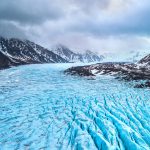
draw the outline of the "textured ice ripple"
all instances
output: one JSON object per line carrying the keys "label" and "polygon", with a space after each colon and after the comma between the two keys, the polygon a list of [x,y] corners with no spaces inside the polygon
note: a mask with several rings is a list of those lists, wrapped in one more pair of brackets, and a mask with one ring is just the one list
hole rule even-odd
{"label": "textured ice ripple", "polygon": [[26,149],[37,150],[73,149],[78,150],[87,149],[96,150],[94,149],[111,150],[149,150],[150,148],[150,93],[148,89],[133,89],[130,84],[118,81],[110,77],[100,77],[95,80],[89,80],[79,77],[65,76],[62,71],[68,65],[58,65],[55,64],[51,65],[38,65],[24,66],[1,71],[0,74],[0,131],[0,150],[22,150]]}

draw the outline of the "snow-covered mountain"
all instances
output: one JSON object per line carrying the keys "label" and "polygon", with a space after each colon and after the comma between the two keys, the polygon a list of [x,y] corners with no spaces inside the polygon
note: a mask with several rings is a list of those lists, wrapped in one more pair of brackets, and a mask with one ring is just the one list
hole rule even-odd
{"label": "snow-covered mountain", "polygon": [[83,55],[82,54],[84,62],[99,62],[103,60],[104,58],[104,56],[103,55],[99,55],[89,50],[88,51],[87,49]]}
{"label": "snow-covered mountain", "polygon": [[150,53],[150,52],[146,51],[130,51],[128,55],[127,60],[129,62],[138,62],[139,61]]}
{"label": "snow-covered mountain", "polygon": [[97,54],[89,50],[88,50],[83,53],[76,53],[71,50],[68,48],[62,45],[58,45],[53,48],[52,49],[53,52],[65,59],[70,62],[81,62],[86,63],[95,62],[99,62],[103,60],[104,56],[100,55]]}
{"label": "snow-covered mountain", "polygon": [[30,41],[26,40],[23,40],[12,38],[9,39],[7,38],[0,37],[0,68],[6,68],[10,66],[13,66],[25,64],[43,63],[61,63],[66,62],[68,61],[64,59],[58,55],[47,49]]}
{"label": "snow-covered mountain", "polygon": [[140,64],[144,66],[150,67],[150,54],[146,56],[137,63]]}

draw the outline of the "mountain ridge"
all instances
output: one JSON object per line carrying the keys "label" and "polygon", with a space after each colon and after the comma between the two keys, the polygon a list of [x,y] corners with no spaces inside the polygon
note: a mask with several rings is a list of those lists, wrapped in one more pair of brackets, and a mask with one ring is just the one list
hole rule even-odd
{"label": "mountain ridge", "polygon": [[1,57],[0,64],[0,68],[8,68],[12,66],[24,65],[25,64],[51,63],[65,63],[69,62],[51,51],[35,43],[28,40],[23,40],[15,38],[8,38],[0,37],[0,59]]}
{"label": "mountain ridge", "polygon": [[70,62],[79,62],[86,63],[95,62],[99,62],[103,60],[104,58],[104,56],[100,55],[97,54],[89,50],[87,50],[83,53],[75,52],[71,50],[67,47],[63,45],[59,44],[60,45],[57,45],[53,48],[52,49],[53,52],[65,59]]}

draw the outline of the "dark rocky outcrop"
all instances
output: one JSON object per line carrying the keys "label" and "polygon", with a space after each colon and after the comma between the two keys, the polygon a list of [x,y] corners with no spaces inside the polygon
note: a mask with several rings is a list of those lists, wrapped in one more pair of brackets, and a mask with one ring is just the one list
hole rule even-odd
{"label": "dark rocky outcrop", "polygon": [[150,68],[150,54],[146,56],[137,63],[142,64],[145,66],[149,66]]}
{"label": "dark rocky outcrop", "polygon": [[150,87],[150,55],[149,55],[145,57],[137,63],[136,64],[122,63],[100,63],[92,65],[83,66],[73,67],[66,70],[65,73],[67,73],[73,75],[87,76],[104,75],[110,75],[114,76],[119,79],[124,79],[122,80],[130,81],[134,80],[139,81],[145,80],[147,82],[140,84],[138,84],[134,87]]}
{"label": "dark rocky outcrop", "polygon": [[80,67],[73,67],[66,70],[65,73],[68,73],[72,75],[86,76],[88,77],[89,76],[94,76],[96,75],[92,74],[88,67],[82,67],[78,66]]}

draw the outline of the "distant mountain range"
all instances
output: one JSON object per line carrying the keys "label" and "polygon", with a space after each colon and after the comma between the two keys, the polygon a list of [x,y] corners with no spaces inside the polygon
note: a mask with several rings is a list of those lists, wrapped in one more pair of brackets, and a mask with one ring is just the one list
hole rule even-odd
{"label": "distant mountain range", "polygon": [[8,67],[21,65],[28,64],[47,63],[59,63],[78,62],[100,62],[103,58],[103,56],[98,56],[97,54],[90,51],[87,51],[83,54],[76,53],[72,51],[64,46],[60,45],[51,50],[45,48],[35,43],[28,40],[24,40],[13,38],[8,38],[0,37],[0,69],[4,68],[8,68]]}
{"label": "distant mountain range", "polygon": [[95,62],[99,62],[103,60],[104,58],[104,56],[100,55],[97,54],[89,50],[86,50],[83,54],[81,53],[76,53],[71,50],[68,48],[62,45],[58,45],[54,48],[52,48],[52,51],[56,54],[60,56],[66,60],[70,62],[79,62],[86,63]]}
{"label": "distant mountain range", "polygon": [[7,67],[22,65],[27,64],[48,63],[69,63],[67,62],[75,63],[80,62],[84,63],[99,62],[113,62],[119,58],[117,62],[136,62],[146,55],[148,53],[142,53],[134,51],[130,52],[127,58],[122,57],[122,58],[117,54],[104,54],[100,55],[96,53],[89,50],[86,51],[82,53],[78,53],[74,51],[71,50],[65,46],[61,45],[60,44],[50,49],[50,50],[28,40],[24,40],[13,38],[8,38],[0,37],[0,69],[5,68],[9,68]]}
{"label": "distant mountain range", "polygon": [[131,51],[121,54],[123,53],[102,53],[101,55],[96,53],[89,50],[84,51],[86,52],[81,53],[73,52],[75,51],[71,50],[65,46],[62,45],[58,45],[53,48],[52,49],[53,52],[63,58],[69,62],[80,62],[84,63],[99,62],[129,62],[133,63],[137,62],[145,56],[149,54],[149,52],[147,51]]}

